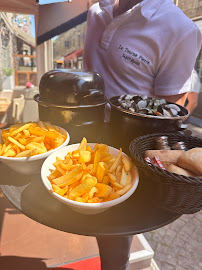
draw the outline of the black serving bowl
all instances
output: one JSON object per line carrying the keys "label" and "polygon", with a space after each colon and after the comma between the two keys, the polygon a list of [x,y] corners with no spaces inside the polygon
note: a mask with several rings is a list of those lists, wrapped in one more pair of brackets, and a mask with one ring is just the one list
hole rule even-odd
{"label": "black serving bowl", "polygon": [[[128,153],[129,146],[131,141],[140,136],[141,136],[156,132],[163,132],[167,131],[168,132],[179,131],[181,127],[182,122],[188,117],[189,113],[187,109],[182,106],[178,105],[181,110],[181,116],[175,117],[164,117],[148,115],[137,113],[133,113],[129,111],[122,109],[119,104],[118,100],[120,96],[116,96],[109,99],[110,107],[111,105],[110,126],[110,135],[112,139],[114,147],[122,147],[125,152]],[[171,105],[173,103],[167,102]]]}
{"label": "black serving bowl", "polygon": [[104,121],[104,116],[105,106],[107,102],[107,99],[104,94],[104,83],[101,77],[98,73],[85,72],[81,70],[53,70],[44,74],[41,79],[39,87],[39,94],[34,96],[34,100],[38,103],[39,117],[41,121],[49,121],[66,129],[70,135],[70,143],[79,143],[83,137],[86,137],[88,141],[97,141],[101,140]]}

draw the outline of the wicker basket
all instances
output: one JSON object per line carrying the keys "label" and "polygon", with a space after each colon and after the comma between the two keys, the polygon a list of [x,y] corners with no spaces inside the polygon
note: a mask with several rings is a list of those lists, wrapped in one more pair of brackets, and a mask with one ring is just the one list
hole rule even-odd
{"label": "wicker basket", "polygon": [[168,141],[170,146],[174,145],[176,142],[183,141],[188,149],[196,147],[202,147],[202,139],[196,137],[184,135],[179,132],[174,133],[158,133],[150,134],[143,136],[137,138],[132,141],[129,148],[131,156],[136,166],[138,167],[140,176],[140,183],[146,194],[152,197],[156,204],[162,207],[170,210],[176,213],[181,214],[189,214],[194,213],[202,209],[202,178],[194,177],[188,177],[181,175],[175,174],[159,168],[153,165],[149,165],[144,159],[144,151],[151,149],[155,149],[154,144],[154,138],[161,136],[168,136]]}

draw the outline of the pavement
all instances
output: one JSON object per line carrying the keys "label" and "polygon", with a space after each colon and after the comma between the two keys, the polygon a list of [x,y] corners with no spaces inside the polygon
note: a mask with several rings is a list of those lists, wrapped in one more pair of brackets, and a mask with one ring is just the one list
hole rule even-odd
{"label": "pavement", "polygon": [[[193,214],[183,215],[175,221],[161,228],[144,234],[146,239],[152,248],[154,252],[154,259],[160,269],[161,270],[202,270],[202,211]],[[188,129],[192,131],[192,136],[202,137],[202,128],[196,126],[188,123]]]}

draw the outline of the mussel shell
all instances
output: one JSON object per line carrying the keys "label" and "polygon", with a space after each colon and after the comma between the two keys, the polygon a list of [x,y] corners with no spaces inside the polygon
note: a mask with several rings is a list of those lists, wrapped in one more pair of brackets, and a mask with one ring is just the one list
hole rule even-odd
{"label": "mussel shell", "polygon": [[133,113],[135,113],[136,112],[134,108],[129,108],[129,111]]}
{"label": "mussel shell", "polygon": [[134,101],[132,104],[132,107],[135,111],[136,113],[138,111],[138,107],[136,103]]}
{"label": "mussel shell", "polygon": [[163,109],[163,116],[166,117],[172,117],[172,116],[171,112],[165,109]]}
{"label": "mussel shell", "polygon": [[126,95],[125,94],[124,99],[128,101],[133,100],[133,95]]}
{"label": "mussel shell", "polygon": [[147,101],[145,100],[141,100],[137,103],[137,107],[140,109],[143,109],[147,107]]}
{"label": "mussel shell", "polygon": [[132,100],[133,98],[133,101],[137,104],[141,99],[142,101],[142,97],[137,95],[133,96]]}
{"label": "mussel shell", "polygon": [[180,112],[181,109],[175,104],[167,104],[166,103],[165,108],[177,110],[175,111]]}
{"label": "mussel shell", "polygon": [[149,110],[146,108],[141,108],[143,109],[139,109],[138,112],[138,113],[148,115],[150,110]]}
{"label": "mussel shell", "polygon": [[170,111],[173,117],[177,117],[178,115],[178,111],[173,108],[170,108]]}
{"label": "mussel shell", "polygon": [[163,109],[162,105],[159,105],[157,108],[157,112],[161,114],[163,117]]}

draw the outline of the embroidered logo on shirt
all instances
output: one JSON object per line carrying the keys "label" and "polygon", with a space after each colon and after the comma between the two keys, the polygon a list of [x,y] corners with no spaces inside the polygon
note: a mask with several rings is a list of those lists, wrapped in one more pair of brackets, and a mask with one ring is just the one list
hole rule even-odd
{"label": "embroidered logo on shirt", "polygon": [[122,51],[122,58],[123,58],[128,61],[139,66],[140,66],[140,63],[144,63],[144,64],[148,65],[151,63],[147,60],[141,55],[133,51],[126,47],[124,47],[120,44],[118,49]]}

